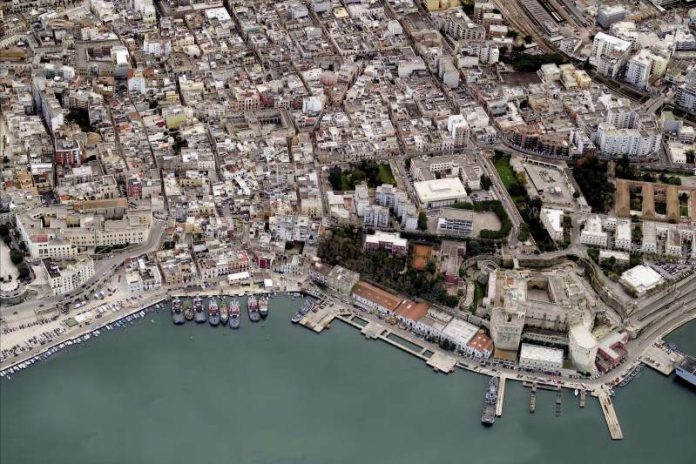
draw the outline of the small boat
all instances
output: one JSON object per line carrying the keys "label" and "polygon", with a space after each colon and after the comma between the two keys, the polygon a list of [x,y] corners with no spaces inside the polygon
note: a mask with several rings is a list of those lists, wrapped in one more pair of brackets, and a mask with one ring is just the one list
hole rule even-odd
{"label": "small boat", "polygon": [[220,322],[220,313],[216,297],[210,297],[208,305],[208,321],[211,326],[218,326]]}
{"label": "small boat", "polygon": [[229,315],[229,311],[227,301],[225,297],[221,297],[220,308],[220,321],[222,325],[226,325],[228,323]]}
{"label": "small boat", "polygon": [[250,295],[247,301],[247,305],[248,313],[250,321],[254,322],[258,322],[260,320],[260,316],[258,310],[258,301],[254,295]]}
{"label": "small boat", "polygon": [[574,395],[577,397],[579,394],[579,390],[576,388],[574,391]]}
{"label": "small boat", "polygon": [[183,313],[181,300],[178,298],[173,298],[171,305],[171,314],[172,320],[175,325],[180,325],[185,323],[185,319]]}
{"label": "small boat", "polygon": [[240,325],[241,319],[240,305],[239,300],[235,299],[230,302],[229,319],[229,327],[232,329],[238,329]]}
{"label": "small boat", "polygon": [[184,302],[184,315],[186,320],[191,322],[194,318],[194,313],[192,307],[192,305],[190,299],[186,299]]}
{"label": "small boat", "polygon": [[197,323],[201,323],[205,322],[207,318],[206,313],[203,307],[203,302],[201,298],[197,296],[193,299],[194,318]]}
{"label": "small boat", "polygon": [[264,296],[264,297],[259,298],[258,305],[259,309],[259,313],[262,319],[265,319],[268,315],[268,298]]}
{"label": "small boat", "polygon": [[300,311],[298,311],[292,316],[291,321],[294,325],[295,324],[299,323],[300,321],[304,316]]}

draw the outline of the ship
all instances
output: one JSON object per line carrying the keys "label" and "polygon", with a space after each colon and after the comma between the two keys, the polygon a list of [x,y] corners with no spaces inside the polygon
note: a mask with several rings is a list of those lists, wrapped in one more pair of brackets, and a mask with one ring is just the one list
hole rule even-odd
{"label": "ship", "polygon": [[218,326],[220,322],[220,313],[216,297],[210,297],[208,305],[208,321],[211,326]]}
{"label": "ship", "polygon": [[194,314],[194,318],[197,323],[204,323],[207,318],[206,313],[203,307],[203,302],[201,298],[197,296],[193,299]]}
{"label": "ship", "polygon": [[292,316],[291,321],[294,325],[295,324],[299,323],[300,321],[304,316],[300,311],[298,311]]}
{"label": "ship", "polygon": [[492,377],[490,381],[483,401],[481,421],[483,425],[490,426],[495,422],[495,415],[499,383],[499,379],[496,377]]}
{"label": "ship", "polygon": [[192,321],[194,318],[194,314],[193,312],[191,300],[187,298],[184,302],[184,316],[187,321]]}
{"label": "ship", "polygon": [[222,297],[221,299],[220,306],[220,321],[223,326],[227,324],[228,323],[229,313],[226,297]]}
{"label": "ship", "polygon": [[693,386],[696,386],[696,358],[688,355],[685,355],[684,359],[677,365],[676,370],[676,375],[684,380]]}
{"label": "ship", "polygon": [[304,300],[301,309],[300,307],[300,312],[303,316],[304,315],[308,314],[311,310],[313,306],[313,302],[311,300],[307,299],[305,300]]}
{"label": "ship", "polygon": [[268,315],[268,298],[266,297],[260,297],[258,301],[259,311],[259,313],[262,319],[265,319]]}
{"label": "ship", "polygon": [[258,322],[260,320],[260,316],[258,310],[258,303],[257,299],[254,295],[250,295],[247,301],[247,305],[248,313],[250,321],[254,322]]}
{"label": "ship", "polygon": [[229,317],[229,327],[232,329],[239,329],[241,319],[240,314],[240,305],[238,299],[233,299],[230,304]]}
{"label": "ship", "polygon": [[175,297],[171,303],[171,315],[173,323],[177,325],[180,325],[185,323],[184,313],[183,312],[182,303],[180,299]]}

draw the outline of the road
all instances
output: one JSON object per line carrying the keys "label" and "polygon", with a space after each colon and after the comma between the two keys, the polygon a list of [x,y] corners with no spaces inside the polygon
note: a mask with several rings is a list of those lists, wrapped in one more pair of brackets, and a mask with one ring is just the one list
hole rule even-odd
{"label": "road", "polygon": [[[154,220],[149,236],[147,241],[114,255],[110,258],[95,260],[95,268],[93,276],[77,290],[63,295],[49,297],[41,299],[42,309],[47,309],[59,303],[66,303],[77,298],[89,295],[108,279],[112,277],[113,273],[126,259],[156,250],[159,246],[165,227],[165,222],[160,220]],[[30,300],[17,305],[0,308],[0,314],[5,322],[32,317],[37,305],[37,301]]]}

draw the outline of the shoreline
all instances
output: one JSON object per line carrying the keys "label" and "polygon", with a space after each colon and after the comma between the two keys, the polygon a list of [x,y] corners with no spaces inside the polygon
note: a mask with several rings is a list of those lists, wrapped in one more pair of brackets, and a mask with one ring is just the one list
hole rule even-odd
{"label": "shoreline", "polygon": [[[264,289],[253,289],[242,291],[211,290],[204,291],[179,292],[175,293],[169,292],[164,295],[155,297],[155,299],[138,302],[134,308],[124,308],[115,313],[108,314],[109,316],[97,319],[92,323],[80,328],[76,333],[62,334],[44,345],[37,351],[25,352],[9,360],[4,365],[0,364],[0,375],[5,378],[31,366],[47,359],[55,353],[75,344],[82,343],[84,337],[88,335],[91,337],[96,332],[123,321],[130,317],[136,316],[141,312],[152,312],[151,308],[175,296],[184,297],[196,295],[205,296],[213,295],[230,296],[246,296],[260,294],[275,296],[281,296],[304,295],[305,293],[301,290],[268,291]],[[65,346],[56,350],[61,344]],[[8,373],[12,369],[16,371],[12,373]],[[71,345],[66,345],[69,341]]]}

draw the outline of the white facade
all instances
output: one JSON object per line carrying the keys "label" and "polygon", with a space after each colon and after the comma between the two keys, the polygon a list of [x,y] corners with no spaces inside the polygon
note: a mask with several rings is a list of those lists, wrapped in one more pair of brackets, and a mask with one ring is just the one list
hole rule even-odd
{"label": "white facade", "polygon": [[75,257],[76,259],[61,263],[62,267],[50,259],[43,262],[48,276],[48,282],[51,288],[52,293],[54,296],[67,293],[77,289],[94,275],[94,263],[91,257],[83,254]]}
{"label": "white facade", "polygon": [[647,87],[648,85],[652,67],[652,60],[645,55],[637,54],[629,59],[627,64],[625,80],[636,87],[643,89]]}
{"label": "white facade", "polygon": [[433,208],[451,205],[457,201],[463,200],[467,198],[467,194],[463,184],[459,178],[446,178],[417,182],[414,183],[414,188],[418,197],[421,207],[426,208]]}
{"label": "white facade", "polygon": [[600,216],[594,215],[596,216],[590,216],[585,223],[580,236],[580,241],[582,244],[606,247],[608,240],[608,235],[602,228],[602,222]]}
{"label": "white facade", "polygon": [[541,221],[547,230],[551,238],[555,241],[559,241],[563,239],[564,231],[562,223],[564,214],[562,210],[547,208],[542,208],[540,216]]}
{"label": "white facade", "polygon": [[569,357],[578,370],[589,374],[595,370],[595,361],[597,354],[597,350],[598,344],[596,339],[592,334],[589,329],[582,325],[575,325],[569,331]]}
{"label": "white facade", "polygon": [[630,250],[632,243],[632,238],[631,221],[627,219],[622,219],[617,221],[616,225],[614,245],[615,248],[623,250]]}
{"label": "white facade", "polygon": [[559,349],[543,347],[541,346],[524,343],[521,346],[519,362],[520,367],[529,369],[554,372],[563,368],[563,350]]}
{"label": "white facade", "polygon": [[638,265],[624,272],[619,281],[623,285],[627,288],[635,292],[639,297],[663,283],[664,281],[661,275],[652,269],[644,265]]}

